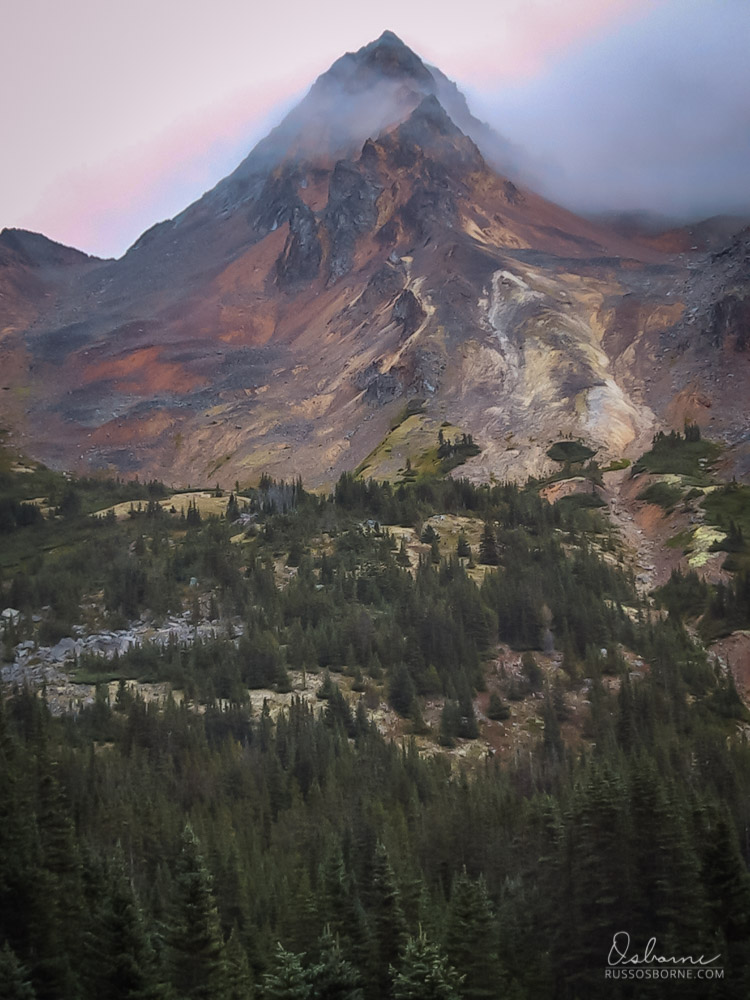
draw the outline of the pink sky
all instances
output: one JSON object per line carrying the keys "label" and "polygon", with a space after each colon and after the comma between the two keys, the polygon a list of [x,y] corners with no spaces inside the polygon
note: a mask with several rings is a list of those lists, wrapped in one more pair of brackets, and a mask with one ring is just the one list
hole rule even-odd
{"label": "pink sky", "polygon": [[95,0],[4,0],[0,52],[4,77],[0,122],[4,153],[0,165],[0,226],[23,226],[98,255],[119,256],[149,225],[175,214],[230,171],[331,62],[345,51],[356,49],[390,28],[420,55],[460,83],[485,92],[544,73],[575,46],[584,46],[659,7],[663,0],[467,0],[461,3],[383,0],[365,7],[341,0],[291,1],[262,5],[251,0],[132,0],[120,5]]}

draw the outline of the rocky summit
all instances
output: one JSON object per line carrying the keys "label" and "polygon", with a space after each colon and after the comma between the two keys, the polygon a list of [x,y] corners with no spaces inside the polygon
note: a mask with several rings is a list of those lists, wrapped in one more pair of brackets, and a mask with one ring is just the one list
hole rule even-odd
{"label": "rocky summit", "polygon": [[577,439],[607,462],[641,455],[656,431],[693,421],[726,446],[726,467],[741,478],[750,471],[747,423],[750,229],[692,248],[690,236],[664,235],[578,217],[527,189],[516,150],[471,115],[465,100],[452,82],[387,31],[378,40],[338,60],[232,174],[175,218],[147,230],[119,261],[94,259],[30,233],[6,229],[0,236],[0,423],[24,451],[57,467],[157,476],[173,484],[254,482],[263,473],[328,484],[347,468],[389,479],[433,445],[441,428],[470,436],[477,445],[460,470],[475,481],[540,474],[552,466],[547,451],[559,439]]}

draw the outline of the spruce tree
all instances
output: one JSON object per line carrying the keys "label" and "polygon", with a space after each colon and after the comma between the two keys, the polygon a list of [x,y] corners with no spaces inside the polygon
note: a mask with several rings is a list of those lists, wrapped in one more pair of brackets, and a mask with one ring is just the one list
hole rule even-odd
{"label": "spruce tree", "polygon": [[205,865],[196,836],[188,823],[182,835],[182,845],[175,871],[172,921],[168,936],[171,982],[181,1000],[224,1000],[226,993],[226,969],[224,947],[217,908],[213,893],[212,878]]}
{"label": "spruce tree", "polygon": [[278,943],[272,969],[263,976],[262,1000],[315,1000],[308,974],[303,967],[300,955],[287,951]]}
{"label": "spruce tree", "polygon": [[309,972],[314,1000],[362,1000],[363,994],[357,969],[345,957],[337,937],[332,934],[330,928],[326,927],[318,943],[319,960],[311,966]]}
{"label": "spruce tree", "polygon": [[465,869],[454,878],[452,887],[444,940],[444,948],[449,961],[462,977],[461,997],[467,1000],[480,1000],[497,997],[502,980],[502,971],[497,952],[497,928],[484,877],[472,881]]}
{"label": "spruce tree", "polygon": [[483,531],[479,548],[479,563],[487,565],[494,566],[498,565],[499,561],[495,533],[490,523],[486,521]]}
{"label": "spruce tree", "polygon": [[406,926],[400,900],[400,895],[386,849],[382,843],[378,843],[373,859],[368,913],[372,946],[371,955],[371,971],[367,994],[377,998],[387,996],[389,985],[389,967],[398,966],[406,941]]}
{"label": "spruce tree", "polygon": [[36,996],[30,981],[27,970],[23,967],[6,941],[0,952],[0,996],[5,1000],[35,1000]]}
{"label": "spruce tree", "polygon": [[392,1000],[462,1000],[466,994],[462,985],[463,979],[449,963],[447,958],[436,944],[430,942],[422,932],[417,937],[409,939],[404,952],[403,961],[399,970],[391,969],[393,980]]}
{"label": "spruce tree", "polygon": [[87,940],[87,949],[89,953],[89,992],[93,998],[106,997],[110,1000],[157,1000],[165,995],[165,988],[159,983],[154,952],[147,934],[143,916],[126,876],[122,854],[118,848],[106,884],[105,893],[95,914],[95,920]]}
{"label": "spruce tree", "polygon": [[740,852],[736,834],[728,814],[720,815],[707,831],[703,862],[703,877],[710,914],[709,928],[720,932],[722,962],[727,968],[727,996],[734,998],[750,996],[750,875]]}
{"label": "spruce tree", "polygon": [[225,951],[227,974],[227,985],[226,994],[227,1000],[252,1000],[254,995],[252,974],[250,968],[247,951],[241,941],[237,927],[235,924],[227,942]]}
{"label": "spruce tree", "polygon": [[365,934],[353,880],[347,871],[340,845],[336,843],[330,849],[322,867],[322,897],[319,902],[319,910],[327,927],[335,938],[352,947],[362,946]]}
{"label": "spruce tree", "polygon": [[40,749],[39,802],[37,816],[41,854],[41,865],[36,877],[36,911],[33,922],[36,940],[34,949],[38,957],[32,971],[37,995],[44,1000],[75,995],[79,988],[79,974],[77,965],[71,961],[77,951],[83,918],[82,872],[80,856],[67,800],[57,779],[54,765],[48,758],[46,745]]}

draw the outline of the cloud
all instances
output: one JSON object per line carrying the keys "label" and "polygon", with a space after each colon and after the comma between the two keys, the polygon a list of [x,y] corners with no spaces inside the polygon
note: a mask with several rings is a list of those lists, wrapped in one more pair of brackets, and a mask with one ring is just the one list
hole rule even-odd
{"label": "cloud", "polygon": [[545,194],[579,211],[640,210],[686,217],[750,210],[750,5],[744,0],[670,0],[642,17],[625,23],[588,44],[575,46],[534,79],[493,91],[473,89],[474,102],[495,127],[528,151],[533,163],[533,178]]}
{"label": "cloud", "polygon": [[343,50],[354,50],[390,27],[425,60],[460,81],[474,109],[532,156],[531,181],[553,197],[579,209],[636,208],[702,214],[747,203],[750,2],[744,0],[464,0],[460,8],[427,0],[383,0],[377,5],[354,5],[338,0],[296,0],[260,8],[243,0],[164,0],[134,0],[121,7],[85,0],[50,5],[43,0],[9,0],[0,47],[6,78],[15,82],[3,109],[2,133],[5,153],[0,169],[0,225],[23,225],[100,255],[120,254],[145,228],[178,212],[231,171],[290,104]]}
{"label": "cloud", "polygon": [[465,0],[458,12],[454,5],[433,0],[382,0],[376,5],[357,5],[345,0],[289,0],[284,4],[248,4],[246,0],[132,0],[125,5],[103,4],[98,0],[71,0],[53,5],[44,0],[5,0],[0,49],[8,90],[2,116],[3,159],[0,165],[0,224],[36,228],[58,239],[101,254],[121,253],[142,229],[177,212],[233,169],[272,120],[268,109],[288,102],[345,51],[356,49],[390,27],[423,57],[451,75],[487,80],[533,73],[557,52],[614,18],[650,6],[655,0],[499,0]]}

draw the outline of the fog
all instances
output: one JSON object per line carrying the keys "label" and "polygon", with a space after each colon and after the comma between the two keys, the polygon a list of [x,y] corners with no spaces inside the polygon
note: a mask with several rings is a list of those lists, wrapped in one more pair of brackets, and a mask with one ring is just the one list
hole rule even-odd
{"label": "fog", "polygon": [[631,22],[596,42],[570,49],[541,75],[519,85],[481,91],[462,82],[474,111],[525,151],[518,168],[532,187],[578,211],[589,212],[642,210],[688,219],[723,213],[747,213],[750,209],[750,3],[746,0],[668,0],[640,20]]}

